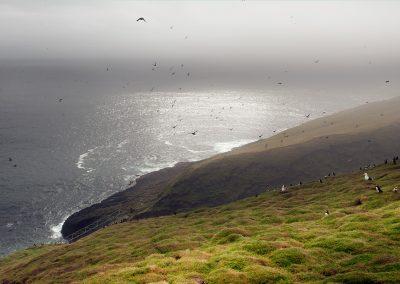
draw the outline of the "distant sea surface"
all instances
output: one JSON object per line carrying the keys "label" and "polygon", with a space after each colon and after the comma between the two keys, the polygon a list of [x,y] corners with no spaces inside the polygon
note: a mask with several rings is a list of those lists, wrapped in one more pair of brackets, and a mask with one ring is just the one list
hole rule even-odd
{"label": "distant sea surface", "polygon": [[[60,240],[61,223],[71,214],[128,187],[129,182],[133,181],[139,176],[165,167],[169,167],[180,161],[196,161],[259,139],[259,134],[264,138],[309,120],[304,116],[310,114],[311,119],[364,103],[366,98],[354,96],[335,97],[306,92],[244,91],[225,90],[164,92],[156,91],[133,91],[120,89],[117,93],[85,89],[73,94],[68,86],[60,84],[35,88],[31,81],[17,81],[0,89],[0,254],[6,254],[18,249],[38,243]],[[378,96],[372,99],[382,99]]]}

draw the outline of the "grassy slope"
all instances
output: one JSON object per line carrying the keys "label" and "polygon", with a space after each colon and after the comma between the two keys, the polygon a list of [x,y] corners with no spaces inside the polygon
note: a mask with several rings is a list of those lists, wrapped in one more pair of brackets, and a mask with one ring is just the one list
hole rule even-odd
{"label": "grassy slope", "polygon": [[[87,283],[145,283],[163,281],[170,283],[199,283],[204,280],[208,283],[266,283],[278,281],[285,282],[305,282],[332,281],[353,283],[384,282],[400,282],[400,193],[393,193],[392,188],[400,183],[400,166],[381,166],[369,171],[385,191],[380,195],[373,190],[373,183],[363,181],[361,172],[330,178],[322,184],[315,182],[292,188],[286,194],[275,191],[265,193],[226,205],[170,216],[140,220],[110,226],[70,245],[48,245],[27,249],[16,253],[0,261],[0,280],[60,282],[81,281],[85,279]],[[324,217],[325,209],[330,209],[331,215]],[[358,198],[362,200],[361,206],[355,202]]]}

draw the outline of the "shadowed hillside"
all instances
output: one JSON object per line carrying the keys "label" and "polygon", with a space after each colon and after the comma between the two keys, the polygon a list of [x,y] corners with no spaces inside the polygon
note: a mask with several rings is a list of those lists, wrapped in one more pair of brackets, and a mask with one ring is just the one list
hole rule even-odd
{"label": "shadowed hillside", "polygon": [[[383,165],[367,171],[374,181],[363,181],[363,171],[323,179],[322,185],[319,181],[291,187],[284,194],[278,190],[272,190],[253,197],[217,207],[200,209],[175,215],[131,221],[107,227],[71,244],[41,246],[24,250],[0,260],[0,279],[3,283],[18,282],[38,282],[42,283],[57,282],[114,283],[253,283],[339,282],[344,283],[398,283],[400,279],[400,209],[400,193],[395,193],[391,190],[400,184],[400,167],[396,165]],[[384,193],[377,193],[374,189],[375,184],[381,185]],[[326,209],[331,213],[325,216]]]}

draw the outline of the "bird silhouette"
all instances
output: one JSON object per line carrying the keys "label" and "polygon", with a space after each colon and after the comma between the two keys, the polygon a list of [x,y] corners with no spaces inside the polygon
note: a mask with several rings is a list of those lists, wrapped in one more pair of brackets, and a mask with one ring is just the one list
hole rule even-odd
{"label": "bird silhouette", "polygon": [[143,17],[139,17],[136,21],[138,22],[141,21],[147,22]]}
{"label": "bird silhouette", "polygon": [[178,126],[176,125],[172,126],[172,128],[174,129]]}
{"label": "bird silhouette", "polygon": [[12,160],[11,156],[9,159],[8,157],[8,161],[11,162]]}
{"label": "bird silhouette", "polygon": [[156,61],[153,65],[155,68],[157,66],[157,62]]}
{"label": "bird silhouette", "polygon": [[311,117],[310,116],[310,114],[304,116],[307,118]]}
{"label": "bird silhouette", "polygon": [[198,131],[196,129],[195,131],[188,134],[195,135],[196,135]]}
{"label": "bird silhouette", "polygon": [[385,83],[389,83],[391,81],[387,80],[386,79]]}

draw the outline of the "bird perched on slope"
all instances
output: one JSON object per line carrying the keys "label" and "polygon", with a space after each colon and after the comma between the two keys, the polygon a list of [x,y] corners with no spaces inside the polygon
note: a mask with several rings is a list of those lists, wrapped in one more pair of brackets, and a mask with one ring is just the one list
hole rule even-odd
{"label": "bird perched on slope", "polygon": [[382,193],[383,192],[380,186],[378,184],[377,186],[376,184],[375,189],[377,193]]}
{"label": "bird perched on slope", "polygon": [[369,181],[373,180],[371,179],[373,178],[369,177],[370,176],[366,173],[364,173],[364,180]]}
{"label": "bird perched on slope", "polygon": [[326,210],[325,212],[325,216],[328,216],[330,214],[329,210]]}
{"label": "bird perched on slope", "polygon": [[286,190],[286,189],[285,185],[282,185],[281,190],[281,192],[285,192]]}
{"label": "bird perched on slope", "polygon": [[138,22],[141,21],[147,22],[143,17],[139,17],[136,21]]}
{"label": "bird perched on slope", "polygon": [[396,193],[398,192],[398,187],[396,185],[393,189],[393,192]]}

